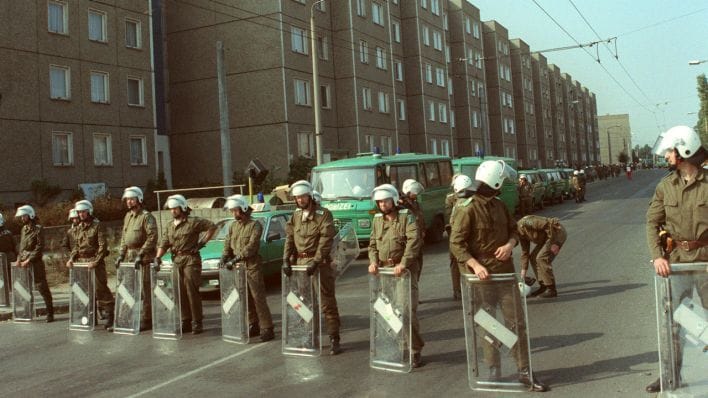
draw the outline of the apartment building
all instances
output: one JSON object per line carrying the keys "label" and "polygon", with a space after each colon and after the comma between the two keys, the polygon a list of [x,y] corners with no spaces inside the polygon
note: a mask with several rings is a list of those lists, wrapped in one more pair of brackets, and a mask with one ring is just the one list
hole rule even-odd
{"label": "apartment building", "polygon": [[619,164],[619,158],[622,153],[631,156],[632,143],[631,138],[631,130],[628,114],[608,114],[597,117],[598,125],[600,149],[600,161],[604,164]]}
{"label": "apartment building", "polygon": [[588,159],[594,164],[600,163],[600,147],[597,110],[596,95],[588,90],[589,105],[588,110],[588,118],[587,122],[589,130],[589,138],[592,144],[588,145],[590,154]]}
{"label": "apartment building", "polygon": [[0,118],[0,145],[3,149],[3,177],[0,181],[0,203],[7,205],[31,200],[30,185],[33,180],[45,180],[62,188],[65,199],[83,183],[104,183],[113,193],[129,185],[144,185],[156,176],[155,123],[153,108],[153,79],[151,62],[152,46],[149,1],[110,3],[50,0],[12,2],[0,15]]}
{"label": "apartment building", "polygon": [[519,38],[510,40],[511,66],[512,71],[513,91],[515,118],[515,123],[517,134],[517,154],[519,166],[523,168],[539,167],[537,128],[534,99],[533,73],[529,45]]}
{"label": "apartment building", "polygon": [[554,159],[555,164],[562,164],[569,165],[567,154],[567,145],[565,120],[566,118],[565,113],[566,107],[563,93],[564,87],[561,77],[560,68],[553,64],[548,64],[549,76],[549,83],[551,102],[551,107],[553,134],[553,139]]}
{"label": "apartment building", "polygon": [[550,91],[549,70],[546,57],[538,53],[531,54],[531,62],[534,92],[534,103],[536,119],[537,145],[540,167],[551,167],[555,165],[554,157],[553,124],[552,103]]}

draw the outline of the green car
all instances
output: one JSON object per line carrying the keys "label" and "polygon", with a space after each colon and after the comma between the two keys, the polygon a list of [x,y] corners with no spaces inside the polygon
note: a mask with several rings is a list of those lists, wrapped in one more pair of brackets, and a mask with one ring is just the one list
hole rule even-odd
{"label": "green car", "polygon": [[556,170],[558,170],[563,184],[563,194],[564,198],[568,199],[572,198],[576,194],[574,188],[572,184],[573,169],[569,168],[560,168]]}
{"label": "green car", "polygon": [[563,203],[563,187],[561,179],[560,174],[557,170],[553,169],[538,169],[539,174],[546,185],[546,192],[544,198],[550,204],[559,203]]}
{"label": "green car", "polygon": [[[286,223],[292,215],[293,210],[270,210],[272,211],[253,212],[251,216],[263,226],[263,234],[261,238],[259,253],[262,259],[262,267],[264,278],[279,274],[281,267],[286,234],[285,229]],[[200,292],[219,291],[219,264],[224,246],[224,240],[230,226],[234,219],[230,217],[216,221],[217,231],[213,238],[199,251],[202,259],[202,267]],[[163,263],[171,263],[171,253],[164,255]]]}

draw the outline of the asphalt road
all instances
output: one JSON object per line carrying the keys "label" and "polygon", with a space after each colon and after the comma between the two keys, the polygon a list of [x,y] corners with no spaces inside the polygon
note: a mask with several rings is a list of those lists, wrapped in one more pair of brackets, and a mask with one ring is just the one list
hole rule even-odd
{"label": "asphalt road", "polygon": [[[205,301],[207,332],[198,336],[187,335],[180,341],[154,340],[148,332],[138,336],[120,336],[98,331],[92,333],[67,331],[67,314],[58,315],[58,322],[25,324],[0,323],[0,396],[157,396],[384,397],[416,397],[469,395],[461,303],[451,299],[447,243],[426,247],[419,310],[422,335],[427,344],[422,352],[427,365],[408,374],[397,374],[371,369],[368,363],[369,332],[368,289],[365,260],[358,260],[337,283],[337,295],[342,321],[342,355],[307,358],[283,357],[280,340],[239,346],[221,341],[217,300]],[[538,214],[559,217],[569,233],[569,239],[554,263],[559,295],[555,300],[530,299],[528,305],[533,368],[535,375],[553,387],[548,397],[627,397],[648,396],[643,388],[658,375],[653,279],[644,236],[644,215],[655,185],[666,171],[636,171],[633,182],[621,177],[589,184],[587,202],[577,206],[572,200],[546,209]],[[279,333],[281,308],[279,288],[270,288],[268,301]],[[499,396],[504,394],[478,393],[474,396]],[[514,251],[518,268],[520,248]]]}

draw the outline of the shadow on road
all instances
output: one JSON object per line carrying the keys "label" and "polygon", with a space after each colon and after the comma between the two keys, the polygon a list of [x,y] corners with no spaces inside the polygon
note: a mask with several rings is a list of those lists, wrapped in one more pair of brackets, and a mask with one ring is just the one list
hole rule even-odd
{"label": "shadow on road", "polygon": [[599,296],[604,296],[621,293],[633,289],[642,288],[648,284],[642,283],[629,283],[631,284],[611,285],[604,285],[600,286],[566,290],[564,284],[558,285],[558,297],[551,299],[531,298],[526,302],[530,305],[542,304],[554,302],[562,302],[574,300],[580,300],[593,298]]}
{"label": "shadow on road", "polygon": [[554,335],[537,337],[531,338],[532,355],[542,352],[575,345],[580,343],[598,338],[604,335],[604,333],[577,333],[579,334],[563,335]]}
{"label": "shadow on road", "polygon": [[588,383],[587,382],[607,379],[619,377],[631,374],[645,373],[645,370],[638,370],[632,369],[639,365],[658,362],[658,354],[654,351],[623,357],[607,359],[597,361],[590,364],[574,367],[559,368],[535,372],[534,375],[539,377],[555,386],[577,384],[580,382]]}

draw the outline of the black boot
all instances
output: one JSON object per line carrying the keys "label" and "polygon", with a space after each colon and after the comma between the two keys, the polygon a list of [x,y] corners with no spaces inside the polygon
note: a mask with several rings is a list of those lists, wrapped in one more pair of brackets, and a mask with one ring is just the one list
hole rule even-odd
{"label": "black boot", "polygon": [[249,325],[249,332],[248,330],[249,337],[256,337],[260,335],[260,328],[258,323],[254,323]]}
{"label": "black boot", "polygon": [[530,392],[545,392],[549,390],[548,386],[536,378],[532,379],[530,376],[530,373],[528,369],[523,369],[519,371],[519,379],[518,377],[519,382],[527,386]]}
{"label": "black boot", "polygon": [[193,324],[193,325],[191,333],[194,335],[201,334],[203,331],[203,325],[202,321],[195,321]]}
{"label": "black boot", "polygon": [[657,393],[661,391],[661,383],[659,378],[658,377],[655,381],[645,387],[646,392],[651,393]]}
{"label": "black boot", "polygon": [[261,338],[260,336],[262,342],[266,342],[274,339],[274,331],[272,327],[270,328],[265,328],[261,334]]}
{"label": "black boot", "polygon": [[337,333],[337,335],[331,335],[330,338],[330,345],[331,343],[330,350],[330,355],[336,355],[341,354],[342,350],[340,346],[340,337]]}
{"label": "black boot", "polygon": [[53,308],[51,309],[48,308],[46,318],[46,322],[49,323],[53,322],[54,320],[54,315]]}
{"label": "black boot", "polygon": [[547,286],[547,291],[539,296],[542,298],[553,298],[557,297],[557,293],[556,289],[555,284],[554,284]]}
{"label": "black boot", "polygon": [[107,332],[113,332],[114,330],[114,314],[113,310],[110,310],[107,315],[107,321],[104,327]]}
{"label": "black boot", "polygon": [[535,297],[545,292],[545,291],[549,288],[542,283],[544,282],[539,282],[540,286],[537,290],[529,294],[529,297]]}
{"label": "black boot", "polygon": [[192,324],[191,320],[183,320],[181,325],[182,333],[188,333],[192,332]]}
{"label": "black boot", "polygon": [[423,359],[422,361],[422,356],[420,352],[413,354],[412,365],[413,368],[418,368],[423,366],[424,364]]}

